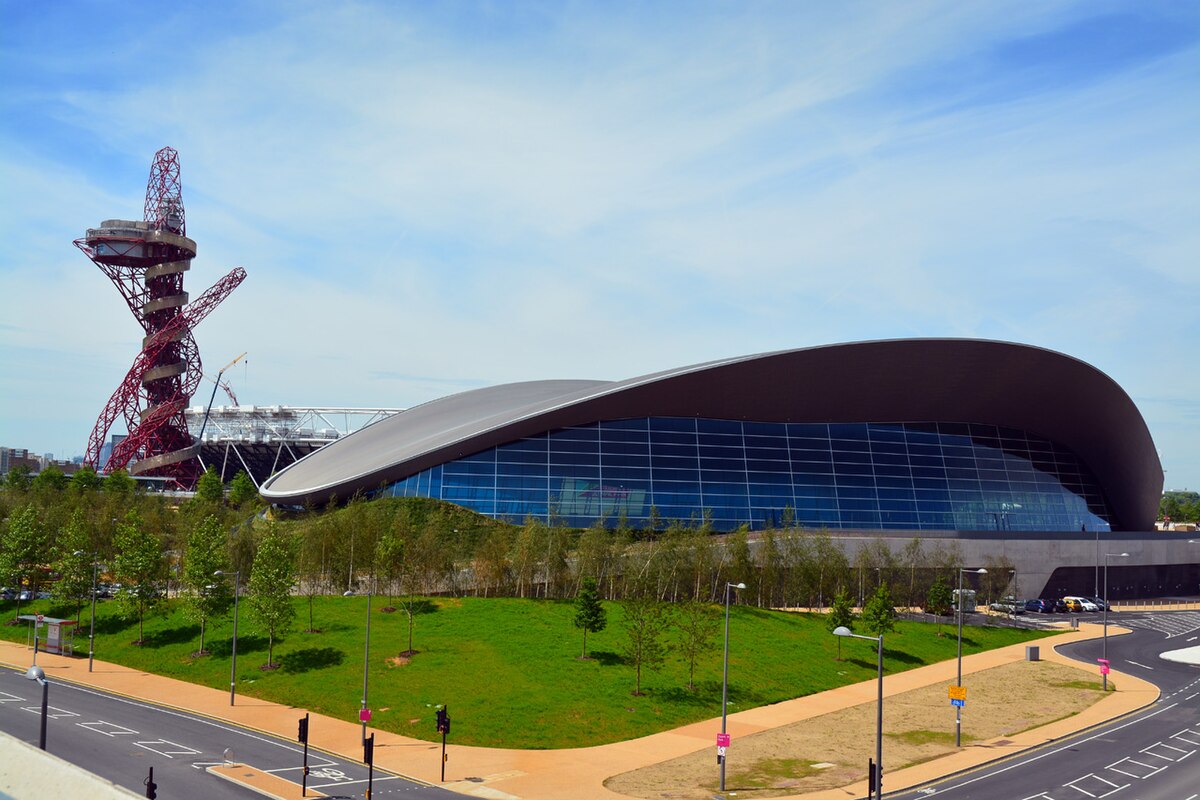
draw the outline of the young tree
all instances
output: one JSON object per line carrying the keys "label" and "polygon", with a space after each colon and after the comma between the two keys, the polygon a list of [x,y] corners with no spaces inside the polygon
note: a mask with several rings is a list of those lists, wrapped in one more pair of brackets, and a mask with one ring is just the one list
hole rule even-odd
{"label": "young tree", "polygon": [[[844,590],[837,593],[832,600],[830,611],[826,618],[826,627],[831,632],[840,627],[844,627],[853,631],[855,620],[851,598]],[[838,636],[838,653],[837,660],[841,660],[841,637]]]}
{"label": "young tree", "polygon": [[16,609],[13,620],[15,625],[20,613],[20,589],[26,577],[32,577],[33,572],[46,553],[41,522],[36,509],[33,505],[29,505],[11,516],[0,540],[0,580],[14,582],[18,590]]}
{"label": "young tree", "polygon": [[693,600],[679,604],[676,613],[676,627],[679,633],[678,649],[688,664],[689,672],[688,691],[695,691],[694,674],[696,663],[702,655],[716,649],[720,617],[716,607],[708,603]]}
{"label": "young tree", "polygon": [[642,696],[641,679],[643,670],[657,671],[663,666],[669,649],[664,638],[671,623],[667,606],[653,597],[638,595],[623,602],[625,615],[624,626],[626,637],[624,652],[625,661],[634,667],[636,676],[636,687],[633,696]]}
{"label": "young tree", "polygon": [[260,540],[251,570],[247,596],[252,617],[268,634],[268,660],[265,668],[274,670],[273,655],[274,640],[288,631],[295,615],[295,609],[291,601],[291,590],[296,580],[294,539],[282,526],[269,524]]}
{"label": "young tree", "polygon": [[210,503],[221,503],[224,498],[224,487],[214,467],[210,465],[199,479],[196,486],[195,499]]}
{"label": "young tree", "polygon": [[259,494],[258,490],[253,481],[244,470],[240,470],[229,484],[229,502],[238,507],[257,501]]}
{"label": "young tree", "polygon": [[29,490],[32,484],[33,479],[31,475],[31,469],[22,463],[12,467],[5,477],[5,486],[10,489],[20,492],[25,492]]}
{"label": "young tree", "polygon": [[89,597],[92,589],[93,567],[93,551],[83,511],[77,508],[73,513],[67,525],[62,532],[56,550],[56,570],[61,577],[55,585],[55,598],[76,603],[76,623],[80,620],[82,606]]}
{"label": "young tree", "polygon": [[208,655],[205,646],[206,625],[209,619],[226,611],[232,602],[229,583],[214,579],[214,572],[229,570],[228,543],[225,531],[216,517],[211,514],[199,522],[189,534],[182,572],[187,613],[200,624],[200,644],[196,656]]}
{"label": "young tree", "polygon": [[104,482],[90,465],[84,465],[71,476],[69,483],[70,488],[81,493],[93,491],[99,489]]}
{"label": "young tree", "polygon": [[896,613],[890,591],[886,583],[881,583],[867,602],[862,612],[861,619],[866,630],[873,635],[880,636],[886,632],[894,630],[895,626]]}
{"label": "young tree", "polygon": [[115,553],[114,566],[117,577],[124,584],[118,598],[119,605],[127,616],[137,615],[139,627],[138,639],[134,644],[141,645],[144,639],[144,617],[146,612],[154,608],[162,599],[162,580],[164,576],[164,561],[162,555],[162,545],[158,537],[146,529],[143,519],[136,509],[132,509],[126,514],[124,522],[118,524],[114,540]]}
{"label": "young tree", "polygon": [[102,489],[107,493],[118,495],[131,495],[135,493],[137,486],[137,482],[122,469],[116,469],[109,473],[104,479]]}
{"label": "young tree", "polygon": [[597,633],[605,629],[607,625],[607,617],[606,612],[601,603],[596,582],[594,578],[587,576],[583,580],[576,598],[575,607],[574,626],[583,630],[583,645],[580,659],[587,659],[586,639],[589,632]]}
{"label": "young tree", "polygon": [[925,612],[934,614],[937,619],[937,635],[942,636],[942,617],[950,612],[953,601],[953,595],[952,591],[943,578],[939,575],[928,590],[925,603]]}
{"label": "young tree", "polygon": [[508,586],[510,567],[508,555],[511,545],[510,538],[506,528],[498,527],[491,530],[478,544],[472,561],[474,570],[476,594],[481,594],[486,598],[493,589],[497,596],[502,596]]}
{"label": "young tree", "polygon": [[53,466],[47,466],[33,478],[31,487],[34,491],[46,493],[55,493],[63,491],[68,486],[69,478],[61,470]]}

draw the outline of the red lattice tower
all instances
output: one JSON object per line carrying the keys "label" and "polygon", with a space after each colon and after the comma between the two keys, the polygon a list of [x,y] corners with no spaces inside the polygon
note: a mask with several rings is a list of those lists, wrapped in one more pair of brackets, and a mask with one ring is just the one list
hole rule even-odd
{"label": "red lattice tower", "polygon": [[[196,253],[196,243],[187,237],[177,151],[167,146],[156,153],[148,181],[143,221],[107,220],[74,242],[114,284],[145,331],[141,352],[103,410],[89,438],[85,461],[98,469],[127,468],[130,474],[170,478],[180,488],[191,489],[200,475],[199,445],[189,432],[184,413],[202,378],[202,365],[192,330],[246,278],[243,268],[235,268],[190,304],[182,279]],[[123,416],[129,433],[114,449],[106,464],[99,464],[100,451],[117,416]]]}

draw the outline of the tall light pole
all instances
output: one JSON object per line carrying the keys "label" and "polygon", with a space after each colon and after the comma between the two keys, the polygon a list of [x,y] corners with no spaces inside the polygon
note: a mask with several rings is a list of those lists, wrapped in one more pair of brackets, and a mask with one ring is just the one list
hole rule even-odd
{"label": "tall light pole", "polygon": [[[957,679],[956,686],[962,687],[962,638],[963,616],[963,577],[964,573],[981,574],[987,574],[987,570],[983,568],[971,570],[960,567],[958,571],[957,620]],[[955,746],[961,748],[961,723],[962,705],[955,705],[956,713]]]}
{"label": "tall light pole", "polygon": [[[92,554],[93,577],[91,591],[91,607],[90,622],[89,645],[89,661],[88,671],[93,672],[94,648],[94,635],[97,594],[98,560],[98,553],[94,551]],[[75,551],[72,555],[79,556],[84,555],[83,551]]]}
{"label": "tall light pole", "polygon": [[847,627],[841,626],[834,629],[833,635],[877,641],[878,667],[877,692],[877,717],[875,769],[873,785],[869,787],[869,796],[873,794],[875,798],[882,798],[882,750],[883,686],[883,634],[877,637],[867,636],[852,633]]}
{"label": "tall light pole", "polygon": [[1107,655],[1108,599],[1107,601],[1108,582],[1107,575],[1109,559],[1113,557],[1128,557],[1128,553],[1124,552],[1119,554],[1112,554],[1106,553],[1104,557],[1103,631],[1103,665],[1105,668],[1102,672],[1102,687],[1103,691],[1107,691],[1107,668],[1108,664]]}
{"label": "tall light pole", "polygon": [[[362,729],[362,739],[365,744],[367,737],[367,715],[368,681],[371,611],[372,586],[371,577],[368,580],[364,654],[363,685],[360,712],[360,718]],[[353,592],[348,590],[343,596],[352,596]]]}
{"label": "tall light pole", "polygon": [[234,571],[228,571],[218,570],[213,573],[216,576],[222,576],[233,575],[234,579],[234,588],[235,596],[231,668],[230,691],[230,706],[234,705],[235,698],[236,676],[237,635],[238,617],[238,592],[240,580],[240,570]]}
{"label": "tall light pole", "polygon": [[36,664],[29,668],[25,674],[26,679],[36,680],[41,685],[42,689],[41,722],[39,748],[46,751],[46,731],[48,711],[48,682],[45,678],[44,670]]}
{"label": "tall light pole", "polygon": [[[729,634],[730,604],[730,589],[740,590],[747,588],[744,583],[735,584],[727,582],[725,586],[725,623],[722,694],[722,715],[721,734],[727,734],[727,709],[728,675]],[[725,791],[726,783],[726,761],[725,756],[720,756],[720,791]]]}

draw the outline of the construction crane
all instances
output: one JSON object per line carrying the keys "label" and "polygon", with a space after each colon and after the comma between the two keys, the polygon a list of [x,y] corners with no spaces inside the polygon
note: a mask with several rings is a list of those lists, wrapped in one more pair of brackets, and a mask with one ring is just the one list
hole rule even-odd
{"label": "construction crane", "polygon": [[205,378],[218,386],[225,391],[234,406],[240,405],[238,400],[228,381],[219,380],[222,374],[233,366],[247,354],[243,353],[223,368],[218,374],[216,378],[206,374]]}
{"label": "construction crane", "polygon": [[243,352],[220,370],[215,379],[209,378],[215,384],[208,404],[206,408],[205,414],[200,431],[196,439],[197,442],[203,442],[203,436],[218,386],[223,387],[236,405],[238,404],[236,398],[226,382],[222,382],[221,379],[224,373],[235,365],[247,355],[247,352]]}

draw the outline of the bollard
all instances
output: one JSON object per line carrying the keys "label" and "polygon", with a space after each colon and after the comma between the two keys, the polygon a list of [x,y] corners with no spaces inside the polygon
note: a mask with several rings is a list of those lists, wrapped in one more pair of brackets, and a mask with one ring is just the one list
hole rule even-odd
{"label": "bollard", "polygon": [[1040,647],[1036,645],[1027,645],[1025,649],[1025,661],[1036,662],[1040,660]]}

